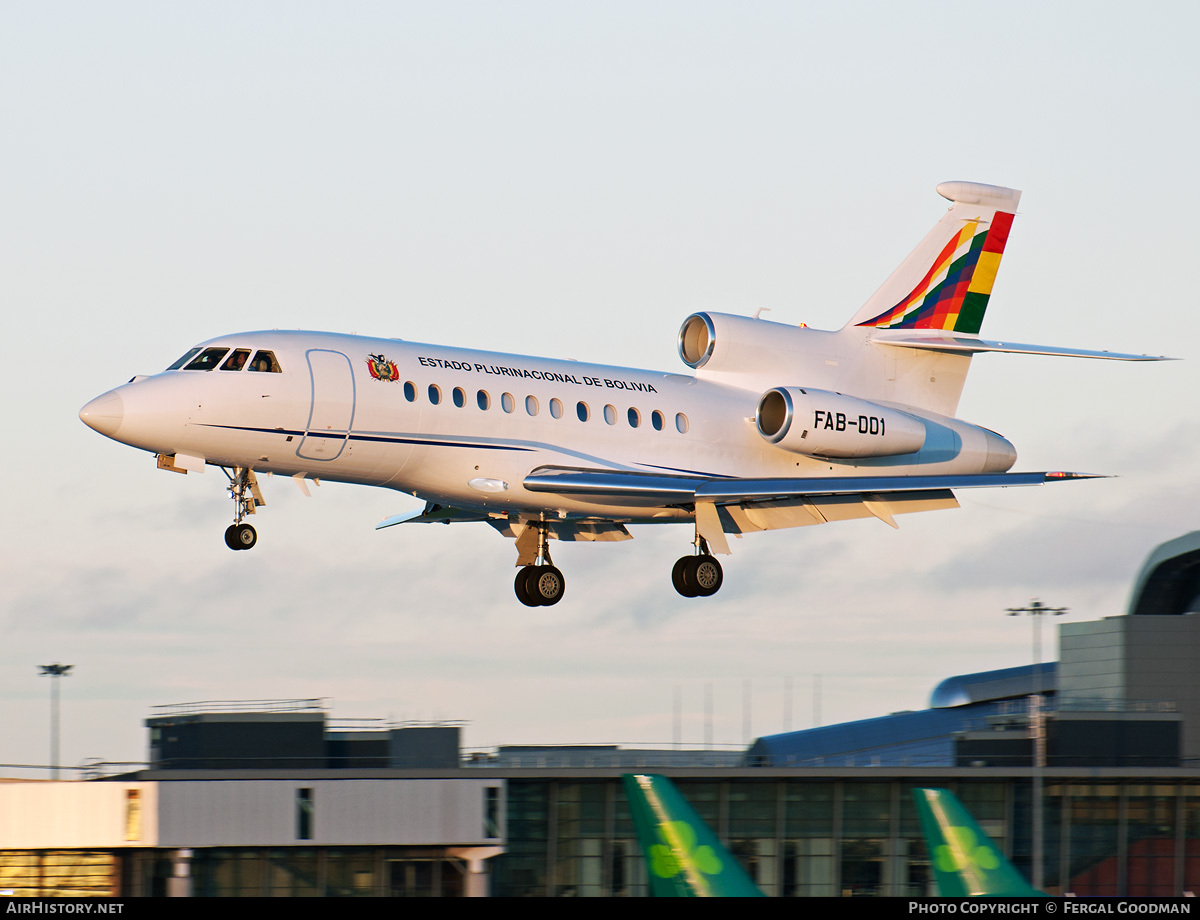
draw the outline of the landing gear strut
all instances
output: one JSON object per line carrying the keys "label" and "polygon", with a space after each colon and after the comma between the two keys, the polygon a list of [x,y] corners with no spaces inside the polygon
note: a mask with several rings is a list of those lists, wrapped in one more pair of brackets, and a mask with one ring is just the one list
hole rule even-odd
{"label": "landing gear strut", "polygon": [[723,571],[717,559],[711,555],[706,541],[697,535],[695,543],[696,547],[696,554],[679,558],[672,568],[672,583],[678,593],[685,597],[706,597],[714,595],[720,588],[723,582]]}
{"label": "landing gear strut", "polygon": [[255,529],[249,524],[243,522],[245,517],[256,513],[256,506],[264,506],[265,502],[253,471],[247,468],[235,468],[233,473],[222,467],[229,481],[227,489],[235,505],[234,523],[225,530],[225,543],[231,550],[248,550],[257,543],[257,535]]}
{"label": "landing gear strut", "polygon": [[553,565],[549,551],[545,523],[535,522],[530,525],[537,528],[537,549],[533,564],[526,565],[519,570],[514,581],[514,591],[521,603],[529,607],[544,606],[552,606],[561,600],[565,591],[565,578],[559,569]]}

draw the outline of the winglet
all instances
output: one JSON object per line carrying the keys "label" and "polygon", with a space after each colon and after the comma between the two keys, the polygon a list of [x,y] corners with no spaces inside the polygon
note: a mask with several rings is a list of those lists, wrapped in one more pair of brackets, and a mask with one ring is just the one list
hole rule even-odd
{"label": "winglet", "polygon": [[949,790],[934,788],[914,788],[913,793],[940,897],[1006,896],[1017,897],[1038,897],[1046,894],[1028,884],[956,797]]}
{"label": "winglet", "polygon": [[624,774],[622,780],[646,864],[651,894],[655,897],[759,897],[764,896],[733,856],[666,777],[647,774]]}

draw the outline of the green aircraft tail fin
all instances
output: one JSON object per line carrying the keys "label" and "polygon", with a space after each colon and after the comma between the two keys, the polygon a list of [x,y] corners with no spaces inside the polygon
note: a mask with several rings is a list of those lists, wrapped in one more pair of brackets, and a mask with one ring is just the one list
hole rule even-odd
{"label": "green aircraft tail fin", "polygon": [[934,788],[914,788],[913,793],[936,881],[939,895],[946,897],[994,896],[1036,897],[1045,894],[1029,884],[996,846],[954,794],[947,790]]}
{"label": "green aircraft tail fin", "polygon": [[646,774],[625,774],[622,779],[644,856],[652,897],[762,897],[762,893],[733,856],[666,777]]}

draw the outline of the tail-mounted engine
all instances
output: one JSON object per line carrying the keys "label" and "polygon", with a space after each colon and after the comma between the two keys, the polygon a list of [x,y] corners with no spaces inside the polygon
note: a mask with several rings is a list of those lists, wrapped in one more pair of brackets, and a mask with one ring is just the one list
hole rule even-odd
{"label": "tail-mounted engine", "polygon": [[921,449],[925,442],[926,430],[923,421],[906,413],[865,400],[819,389],[791,387],[780,387],[768,391],[759,399],[755,419],[758,432],[768,442],[789,451],[815,457],[840,458],[880,457],[912,453]]}

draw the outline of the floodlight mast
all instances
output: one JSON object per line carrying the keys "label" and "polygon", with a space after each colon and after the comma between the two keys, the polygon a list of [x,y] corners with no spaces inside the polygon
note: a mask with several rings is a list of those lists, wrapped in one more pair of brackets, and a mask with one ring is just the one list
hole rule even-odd
{"label": "floodlight mast", "polygon": [[68,676],[74,666],[56,663],[48,665],[40,665],[40,676],[51,676],[51,767],[52,779],[58,780],[59,776],[59,716],[60,704],[59,679],[64,676]]}
{"label": "floodlight mast", "polygon": [[1033,768],[1032,837],[1033,835],[1031,884],[1038,889],[1043,889],[1043,771],[1046,765],[1046,745],[1044,712],[1042,703],[1041,620],[1046,615],[1059,616],[1069,611],[1067,607],[1051,608],[1034,597],[1028,606],[1005,609],[1009,616],[1027,615],[1032,618],[1034,655],[1033,687],[1030,697],[1029,720],[1034,749]]}

